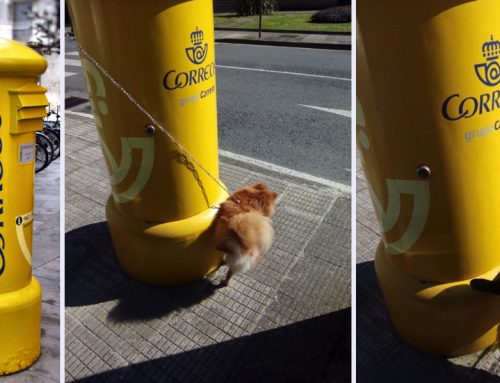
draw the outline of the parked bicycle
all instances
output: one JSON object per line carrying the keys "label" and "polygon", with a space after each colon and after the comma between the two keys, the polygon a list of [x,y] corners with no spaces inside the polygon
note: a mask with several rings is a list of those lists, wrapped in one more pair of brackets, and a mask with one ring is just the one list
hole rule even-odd
{"label": "parked bicycle", "polygon": [[35,172],[37,173],[44,169],[48,166],[49,162],[48,154],[45,148],[37,143],[36,145],[35,162]]}
{"label": "parked bicycle", "polygon": [[36,157],[35,172],[39,172],[46,168],[51,162],[60,156],[60,118],[59,109],[58,106],[56,111],[49,108],[49,112],[43,122],[43,127],[41,132],[36,132]]}
{"label": "parked bicycle", "polygon": [[53,146],[52,159],[50,160],[54,160],[60,156],[60,135],[59,130],[57,130],[51,127],[45,125],[45,123],[44,122],[43,130],[42,132],[48,137],[51,142]]}
{"label": "parked bicycle", "polygon": [[45,125],[58,131],[60,130],[60,120],[59,107],[55,110],[49,108],[49,113],[48,111],[47,116],[44,120],[44,125]]}

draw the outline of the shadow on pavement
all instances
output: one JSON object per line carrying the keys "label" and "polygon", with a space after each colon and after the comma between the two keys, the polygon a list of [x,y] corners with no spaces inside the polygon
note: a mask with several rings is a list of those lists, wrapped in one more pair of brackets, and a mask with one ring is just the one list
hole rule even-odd
{"label": "shadow on pavement", "polygon": [[357,381],[362,382],[420,383],[424,381],[428,383],[453,383],[457,382],[466,383],[493,383],[500,382],[500,377],[480,369],[457,365],[444,358],[427,355],[415,350],[403,342],[395,333],[386,310],[376,275],[373,261],[359,263],[356,268],[357,278],[357,345],[356,349]]}
{"label": "shadow on pavement", "polygon": [[109,313],[109,318],[113,321],[131,321],[163,317],[173,311],[194,305],[214,294],[217,288],[208,279],[203,279],[188,285],[169,287],[157,287],[145,285],[129,279],[120,269],[114,255],[114,251],[106,222],[100,222],[78,228],[66,234],[66,261],[65,266],[66,294],[65,307],[86,306],[114,300],[119,300]]}
{"label": "shadow on pavement", "polygon": [[317,382],[341,383],[350,382],[350,309],[345,309],[285,326],[197,349],[131,365],[78,380],[79,382],[116,381],[155,381],[162,382],[171,381],[194,382]]}

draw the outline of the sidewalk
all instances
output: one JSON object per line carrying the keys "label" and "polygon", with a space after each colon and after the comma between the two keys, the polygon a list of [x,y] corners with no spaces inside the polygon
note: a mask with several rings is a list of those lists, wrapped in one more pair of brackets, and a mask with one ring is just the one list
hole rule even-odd
{"label": "sidewalk", "polygon": [[297,47],[347,50],[351,50],[351,35],[341,34],[333,34],[303,33],[290,31],[282,32],[262,32],[262,36],[259,40],[258,31],[249,30],[245,31],[241,30],[233,30],[216,28],[215,33],[215,41],[218,42],[267,45],[271,45]]}
{"label": "sidewalk", "polygon": [[60,159],[58,158],[41,172],[35,175],[34,232],[32,252],[33,256],[33,274],[42,285],[42,320],[41,353],[40,359],[27,369],[14,374],[0,377],[1,383],[58,383],[60,379],[60,256],[60,188]]}
{"label": "sidewalk", "polygon": [[104,216],[104,205],[110,191],[101,150],[98,145],[96,129],[91,118],[67,113],[66,202],[66,381],[91,382],[95,381],[208,382],[350,382],[350,241],[350,193],[287,174],[245,163],[226,155],[220,155],[221,178],[231,190],[252,182],[263,181],[280,194],[274,222],[276,237],[272,248],[253,271],[235,276],[230,287],[215,290],[213,285],[222,279],[226,271],[225,265],[209,278],[186,286],[157,288],[137,283],[123,276],[116,263]]}
{"label": "sidewalk", "polygon": [[373,258],[380,239],[379,228],[358,156],[357,167],[357,267],[356,273],[357,295],[357,379],[361,382],[425,383],[500,383],[500,349],[484,351],[461,357],[447,359],[430,356],[412,349],[396,336],[388,316],[375,273]]}

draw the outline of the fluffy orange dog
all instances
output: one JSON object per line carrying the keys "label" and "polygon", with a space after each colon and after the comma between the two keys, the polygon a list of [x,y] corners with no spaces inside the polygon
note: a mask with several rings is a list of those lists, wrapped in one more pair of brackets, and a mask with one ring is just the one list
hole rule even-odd
{"label": "fluffy orange dog", "polygon": [[227,286],[232,276],[236,273],[246,272],[260,260],[262,253],[268,250],[271,246],[274,234],[271,219],[274,213],[277,194],[269,189],[262,183],[247,186],[237,191],[221,204],[215,219],[215,240],[217,249],[225,253],[224,259],[229,268],[225,280],[220,283],[221,286]]}

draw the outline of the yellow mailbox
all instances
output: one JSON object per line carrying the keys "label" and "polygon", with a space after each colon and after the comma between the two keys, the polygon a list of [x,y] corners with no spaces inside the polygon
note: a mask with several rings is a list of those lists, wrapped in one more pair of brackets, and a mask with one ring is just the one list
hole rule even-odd
{"label": "yellow mailbox", "polygon": [[33,226],[35,141],[35,131],[42,129],[42,119],[46,114],[47,100],[45,96],[46,89],[37,85],[37,77],[45,71],[47,65],[45,60],[37,53],[24,45],[10,40],[0,39],[0,375],[12,373],[26,368],[36,361],[40,354],[41,318],[41,286],[32,275],[32,260],[31,255]]}
{"label": "yellow mailbox", "polygon": [[452,356],[474,352],[492,344],[499,338],[500,296],[472,290],[470,283],[473,278],[495,279],[500,275],[500,239],[496,232],[500,224],[500,66],[500,3],[495,0],[422,2],[413,0],[381,1],[359,0],[357,4],[358,37],[357,46],[357,144],[383,236],[375,260],[376,271],[385,301],[395,329],[403,339],[416,348],[434,354]]}
{"label": "yellow mailbox", "polygon": [[150,0],[143,2],[132,0],[69,0],[68,4],[77,41],[86,53],[80,55],[86,77],[95,121],[111,184],[111,194],[106,209],[108,224],[119,263],[125,272],[135,279],[151,284],[175,284],[187,282],[203,276],[215,269],[221,263],[221,254],[215,250],[208,230],[216,212],[212,207],[225,199],[228,195],[160,131],[150,126],[151,120],[128,99],[98,67],[103,68],[217,179],[219,170],[218,161],[216,94],[212,0]]}

